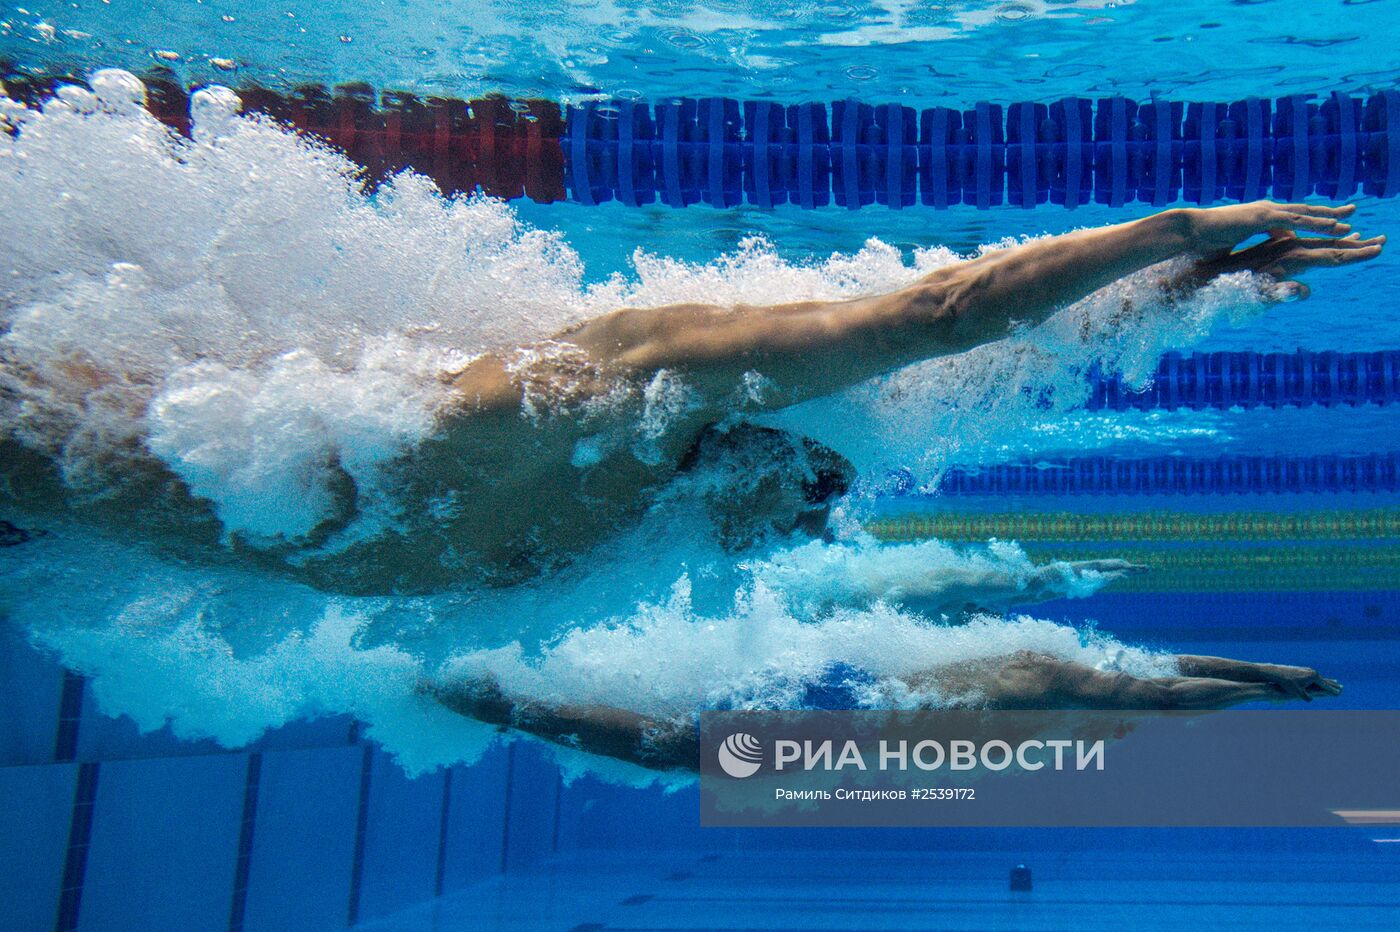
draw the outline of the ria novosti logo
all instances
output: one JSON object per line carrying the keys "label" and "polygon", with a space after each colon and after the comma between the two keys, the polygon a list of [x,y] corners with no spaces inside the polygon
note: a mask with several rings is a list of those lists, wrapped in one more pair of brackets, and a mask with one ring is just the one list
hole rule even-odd
{"label": "ria novosti logo", "polygon": [[744,778],[751,776],[760,769],[762,757],[762,746],[759,740],[750,734],[740,732],[732,734],[725,739],[718,749],[718,758],[720,766],[729,777]]}

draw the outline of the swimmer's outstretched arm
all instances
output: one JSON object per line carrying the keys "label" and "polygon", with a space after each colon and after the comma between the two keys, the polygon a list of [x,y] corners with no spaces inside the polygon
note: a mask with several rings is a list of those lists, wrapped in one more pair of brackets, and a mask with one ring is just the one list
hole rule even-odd
{"label": "swimmer's outstretched arm", "polygon": [[[938,668],[903,677],[913,689],[933,687],[947,693],[950,687],[980,696],[988,707],[1001,709],[1210,710],[1252,701],[1281,701],[1339,695],[1342,685],[1308,668],[1190,655],[1176,657],[1181,675],[1152,678],[1136,677],[1126,673],[1101,671],[1087,665],[1030,651],[950,668]],[[659,770],[699,770],[698,737],[690,720],[657,721],[627,710],[604,706],[555,705],[514,699],[504,693],[492,676],[482,676],[445,684],[423,684],[419,690],[458,714],[506,729],[514,729],[557,744]]]}
{"label": "swimmer's outstretched arm", "polygon": [[698,770],[698,745],[694,727],[688,722],[670,722],[653,720],[627,710],[605,706],[550,705],[539,702],[516,700],[506,695],[492,677],[481,677],[448,684],[426,684],[420,689],[456,713],[490,724],[523,732],[556,744],[658,770]]}
{"label": "swimmer's outstretched arm", "polygon": [[[1187,290],[1226,272],[1246,268],[1283,279],[1316,266],[1344,265],[1376,257],[1385,239],[1347,238],[1352,207],[1260,202],[1205,209],[1173,209],[1127,223],[1078,231],[1002,249],[935,272],[912,285],[887,295],[841,301],[730,308],[699,304],[616,311],[561,333],[557,339],[581,348],[601,370],[644,375],[668,368],[681,374],[704,402],[719,410],[750,370],[765,376],[773,388],[766,403],[776,407],[832,393],[920,360],[961,352],[1005,336],[1013,320],[1034,324],[1120,278],[1175,257],[1196,259],[1186,280],[1166,284]],[[485,356],[454,378],[466,401],[483,405],[519,403],[520,391],[504,360]],[[1269,242],[1236,252],[1235,246],[1259,234],[1270,234]],[[1299,239],[1292,231],[1319,234],[1319,238]],[[1289,285],[1298,297],[1307,293],[1300,286]],[[714,411],[696,412],[697,418],[713,417]]]}
{"label": "swimmer's outstretched arm", "polygon": [[[984,682],[978,684],[989,705],[1002,709],[1202,710],[1219,709],[1250,701],[1281,701],[1339,695],[1343,687],[1337,682],[1323,677],[1311,668],[1256,663],[1212,657],[1178,655],[1179,676],[1144,678],[1121,672],[1101,671],[1087,665],[1023,650],[986,674]],[[919,686],[918,677],[911,679],[912,685]]]}
{"label": "swimmer's outstretched arm", "polygon": [[967,612],[999,612],[1014,606],[1073,596],[1077,588],[1087,582],[1105,583],[1148,571],[1149,567],[1119,559],[1057,561],[1037,566],[1029,574],[1021,575],[999,567],[980,568],[942,567],[905,579],[885,577],[865,581],[871,597],[930,614],[955,614]]}
{"label": "swimmer's outstretched arm", "polygon": [[1268,683],[1286,697],[1310,701],[1317,696],[1336,695],[1342,691],[1339,682],[1321,676],[1312,668],[1285,665],[1256,663],[1211,656],[1189,655],[1177,655],[1179,672],[1185,677],[1204,677],[1246,683]]}

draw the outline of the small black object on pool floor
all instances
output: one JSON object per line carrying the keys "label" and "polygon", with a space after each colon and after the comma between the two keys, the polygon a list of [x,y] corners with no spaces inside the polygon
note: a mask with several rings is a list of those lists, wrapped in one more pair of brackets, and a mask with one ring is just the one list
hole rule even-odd
{"label": "small black object on pool floor", "polygon": [[1032,876],[1030,868],[1023,864],[1019,864],[1010,870],[1009,881],[1009,890],[1014,891],[1032,891]]}

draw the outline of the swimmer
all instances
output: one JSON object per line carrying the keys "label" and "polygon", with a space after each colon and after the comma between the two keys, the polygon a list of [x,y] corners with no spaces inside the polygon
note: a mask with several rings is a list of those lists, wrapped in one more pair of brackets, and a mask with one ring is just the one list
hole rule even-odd
{"label": "swimmer", "polygon": [[[1187,260],[1162,284],[1168,299],[1179,299],[1222,274],[1245,270],[1264,276],[1267,295],[1278,300],[1308,296],[1297,276],[1311,269],[1364,262],[1381,254],[1385,238],[1360,239],[1347,222],[1355,207],[1260,202],[1203,209],[1173,209],[1126,223],[1083,230],[1000,249],[942,269],[890,294],[846,300],[729,307],[695,304],[616,311],[579,324],[542,343],[490,351],[444,379],[452,396],[431,437],[384,468],[388,502],[375,502],[376,532],[356,523],[365,502],[348,472],[331,488],[335,514],[302,539],[260,542],[224,533],[210,503],[198,498],[154,455],[129,471],[128,487],[94,495],[66,488],[60,464],[10,438],[4,441],[0,481],[42,511],[60,497],[88,519],[140,525],[188,557],[196,543],[218,561],[230,552],[328,591],[362,595],[426,593],[473,585],[507,586],[552,573],[628,526],[684,479],[691,479],[724,547],[739,552],[772,534],[822,535],[830,504],[854,482],[853,466],[834,450],[782,431],[736,421],[735,411],[763,413],[835,393],[922,360],[964,352],[1007,336],[1013,322],[1035,324],[1123,277],[1175,258]],[[94,362],[71,372],[76,391],[114,377]],[[667,410],[666,428],[638,438],[645,414],[659,405]],[[39,377],[13,361],[0,360],[9,384]],[[1241,249],[1241,244],[1261,234],[1268,239]]]}
{"label": "swimmer", "polygon": [[853,609],[868,609],[880,603],[926,617],[952,619],[983,614],[1002,614],[1016,606],[1090,594],[1108,583],[1150,571],[1150,567],[1115,558],[1068,561],[1058,560],[1036,565],[1015,549],[995,560],[976,550],[960,552],[936,540],[913,543],[889,543],[867,546],[815,542],[772,554],[767,560],[745,564],[757,584],[780,597],[789,610],[799,617],[812,618]]}
{"label": "swimmer", "polygon": [[[967,697],[961,707],[1013,710],[1194,711],[1221,709],[1248,702],[1303,700],[1340,695],[1342,686],[1311,668],[1250,662],[1210,656],[1176,655],[1177,675],[1146,678],[1028,651],[1020,651],[1008,656],[931,669],[898,679],[910,689]],[[508,696],[490,676],[427,687],[423,690],[456,713],[506,729],[513,729],[557,744],[659,770],[698,770],[698,743],[690,715],[671,720],[651,719],[628,710],[599,706],[551,705]]]}
{"label": "swimmer", "polygon": [[[1361,239],[1346,221],[1355,207],[1258,202],[1205,209],[1173,209],[1131,222],[1074,232],[1006,248],[945,268],[891,294],[847,300],[730,307],[689,304],[647,309],[623,309],[575,326],[543,345],[484,355],[450,378],[458,400],[435,439],[404,464],[403,480],[417,502],[452,501],[461,505],[447,518],[423,510],[410,531],[363,543],[364,559],[306,563],[333,588],[383,590],[448,585],[464,571],[443,555],[470,551],[486,582],[509,583],[546,571],[590,546],[644,508],[660,486],[701,462],[735,458],[749,482],[714,494],[722,538],[740,548],[764,529],[820,531],[827,501],[844,491],[854,472],[840,456],[810,441],[759,427],[720,428],[757,373],[765,387],[756,406],[770,410],[829,395],[919,361],[963,352],[1006,337],[1013,321],[1034,324],[1125,276],[1169,260],[1188,256],[1191,264],[1165,289],[1180,298],[1222,274],[1246,270],[1266,276],[1279,300],[1305,298],[1309,291],[1295,276],[1313,268],[1349,265],[1379,256],[1386,237]],[[684,398],[646,457],[639,457],[630,443],[608,441],[634,428],[648,399],[673,388]],[[375,567],[421,567],[418,577],[376,577]],[[1269,238],[1245,249],[1236,247],[1259,234]]]}

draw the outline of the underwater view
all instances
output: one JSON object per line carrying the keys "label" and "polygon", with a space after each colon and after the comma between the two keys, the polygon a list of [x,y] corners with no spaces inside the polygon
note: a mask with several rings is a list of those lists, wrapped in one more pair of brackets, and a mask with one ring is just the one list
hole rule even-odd
{"label": "underwater view", "polygon": [[[1400,771],[1392,770],[1400,695],[1400,316],[1391,232],[1400,229],[1400,6],[1383,0],[1012,0],[1008,2],[325,2],[84,0],[0,7],[0,926],[28,930],[1178,929],[1400,926]],[[868,809],[725,807],[727,788],[784,759],[759,728],[878,711],[935,723],[971,713],[1210,713],[1312,718],[1322,732],[1373,736],[1378,756],[1329,760],[1301,738],[1282,756],[1154,767],[1167,785],[1124,803],[1090,780],[1065,783],[1077,803],[1011,818],[952,801],[887,819]],[[1296,764],[1299,819],[1182,802],[1190,793],[1279,800]],[[1151,724],[1117,724],[1099,761],[1151,750]],[[790,783],[777,799],[827,800],[838,783]]]}

